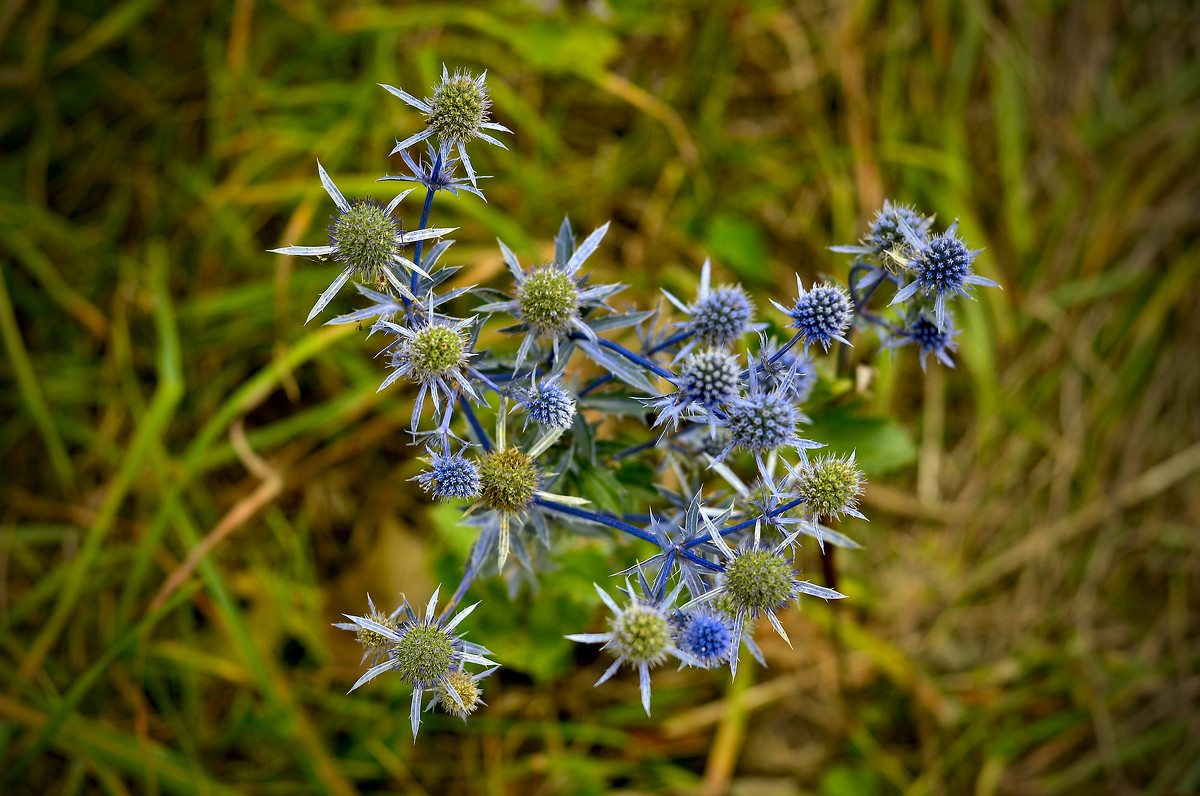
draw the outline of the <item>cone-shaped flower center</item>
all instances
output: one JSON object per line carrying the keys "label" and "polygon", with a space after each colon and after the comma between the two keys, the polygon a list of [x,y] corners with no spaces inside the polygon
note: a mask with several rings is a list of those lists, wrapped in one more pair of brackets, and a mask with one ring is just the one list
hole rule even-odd
{"label": "cone-shaped flower center", "polygon": [[769,549],[763,548],[751,548],[736,552],[734,557],[726,566],[724,590],[728,607],[734,614],[756,616],[763,611],[780,608],[793,598],[793,570],[787,561]]}
{"label": "cone-shaped flower center", "polygon": [[335,258],[346,266],[351,267],[358,281],[374,284],[382,284],[385,278],[384,269],[390,266],[398,249],[399,225],[384,208],[370,200],[353,203],[350,208],[336,217],[330,229],[330,243],[335,249]]}
{"label": "cone-shaped flower center", "polygon": [[662,610],[652,605],[634,604],[621,613],[612,623],[612,649],[617,655],[635,663],[657,664],[664,659],[671,640],[671,631],[669,621]]}
{"label": "cone-shaped flower center", "polygon": [[439,84],[430,103],[431,110],[427,122],[428,126],[436,132],[442,142],[455,143],[466,140],[475,134],[486,120],[487,110],[490,104],[485,88],[468,75],[459,73]]}
{"label": "cone-shaped flower center", "polygon": [[529,506],[539,485],[539,475],[536,464],[530,456],[515,447],[491,452],[483,461],[480,469],[481,497],[491,509],[513,513],[522,511]]}
{"label": "cone-shaped flower center", "polygon": [[577,285],[570,276],[551,266],[545,266],[535,270],[526,277],[519,289],[517,298],[522,318],[533,330],[541,334],[552,334],[566,331],[573,319],[578,316],[580,299]]}
{"label": "cone-shaped flower center", "polygon": [[454,661],[455,653],[450,636],[438,626],[417,623],[404,630],[401,640],[394,643],[392,650],[394,668],[407,683],[417,688],[426,688],[437,682],[450,671]]}

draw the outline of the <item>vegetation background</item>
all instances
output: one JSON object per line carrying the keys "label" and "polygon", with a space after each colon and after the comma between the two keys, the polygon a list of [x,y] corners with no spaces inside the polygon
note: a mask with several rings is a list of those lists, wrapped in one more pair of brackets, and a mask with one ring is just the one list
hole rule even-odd
{"label": "vegetation background", "polygon": [[[616,0],[477,3],[10,0],[0,10],[0,458],[0,789],[6,793],[819,794],[1168,794],[1200,790],[1200,237],[1200,31],[1193,2]],[[401,165],[386,152],[421,119],[375,83],[424,92],[445,64],[488,71],[497,118],[515,130],[510,151],[476,147],[490,201],[438,199],[435,222],[462,228],[452,252],[474,283],[499,277],[498,235],[526,257],[544,256],[564,212],[585,232],[611,217],[615,226],[594,261],[645,306],[662,286],[688,295],[706,255],[760,299],[792,295],[793,275],[845,277],[848,262],[825,247],[854,241],[886,196],[961,222],[984,274],[1005,284],[962,308],[960,367],[921,372],[912,351],[880,358],[866,342],[855,349],[860,396],[845,441],[876,457],[864,507],[873,522],[847,526],[867,547],[838,557],[848,601],[786,614],[795,650],[764,634],[770,667],[656,677],[654,719],[641,715],[630,677],[593,691],[601,661],[560,639],[599,620],[590,587],[622,552],[595,543],[575,549],[537,595],[508,604],[493,583],[472,590],[486,601],[470,631],[508,666],[488,684],[489,708],[466,725],[435,716],[412,745],[403,686],[385,680],[347,697],[360,666],[357,645],[329,623],[404,591],[419,601],[453,576],[466,544],[450,510],[432,510],[407,481],[418,469],[404,438],[409,393],[381,392],[376,345],[349,329],[301,323],[331,266],[266,254],[271,246],[320,242],[330,207],[314,175],[318,156],[347,193],[385,195],[374,178]]]}

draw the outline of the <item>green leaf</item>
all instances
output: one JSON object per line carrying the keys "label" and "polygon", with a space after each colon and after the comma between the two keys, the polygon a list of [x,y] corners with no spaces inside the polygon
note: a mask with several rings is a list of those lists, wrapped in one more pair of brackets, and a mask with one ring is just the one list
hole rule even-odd
{"label": "green leaf", "polygon": [[767,257],[765,239],[762,229],[757,223],[743,217],[729,213],[724,213],[716,216],[707,227],[705,246],[718,261],[725,264],[747,281],[762,282],[769,270],[765,265]]}
{"label": "green leaf", "polygon": [[846,454],[854,451],[860,468],[867,476],[878,476],[901,469],[913,463],[916,458],[916,447],[906,428],[889,418],[858,413],[863,405],[859,400],[850,404],[835,407],[815,415],[813,424],[802,431],[802,436],[825,443],[827,448],[820,452]]}

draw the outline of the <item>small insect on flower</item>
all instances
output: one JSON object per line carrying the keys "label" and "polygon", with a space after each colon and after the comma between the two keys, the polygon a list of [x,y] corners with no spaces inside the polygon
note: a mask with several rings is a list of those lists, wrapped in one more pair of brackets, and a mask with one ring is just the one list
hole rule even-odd
{"label": "small insect on flower", "polygon": [[[776,614],[798,599],[801,593],[829,599],[839,599],[845,596],[837,591],[796,579],[792,564],[784,555],[784,551],[791,548],[800,532],[795,531],[774,547],[766,546],[761,540],[761,523],[755,522],[753,538],[744,540],[736,550],[731,548],[713,523],[708,522],[709,535],[724,559],[716,588],[694,598],[680,609],[686,611],[708,602],[733,617],[732,636],[741,640],[745,623],[765,614],[776,631],[790,646],[791,643]],[[738,656],[735,650],[730,659],[732,672],[736,675]]]}
{"label": "small insect on flower", "polygon": [[669,615],[669,607],[680,592],[680,585],[661,603],[639,597],[627,578],[625,590],[630,599],[630,604],[623,609],[598,585],[594,585],[603,602],[614,614],[609,620],[609,632],[603,633],[566,635],[567,639],[583,643],[601,643],[616,659],[595,684],[599,686],[612,677],[624,662],[638,670],[642,703],[646,713],[650,715],[651,686],[649,671],[663,664],[670,655],[688,665],[702,667],[701,663],[692,656],[678,647],[675,629]]}
{"label": "small insect on flower", "polygon": [[789,327],[797,330],[805,344],[805,354],[813,343],[819,343],[826,352],[833,341],[851,345],[844,335],[854,317],[848,294],[839,286],[829,282],[815,286],[806,292],[798,274],[797,276],[798,299],[790,310],[772,299],[772,304],[793,320]]}
{"label": "small insect on flower", "polygon": [[862,473],[855,464],[854,452],[844,457],[828,455],[814,459],[810,465],[795,469],[789,468],[794,481],[793,488],[798,497],[804,500],[810,513],[816,518],[839,518],[843,513],[862,519],[867,519],[857,510],[858,498],[862,494],[864,478]]}
{"label": "small insect on flower", "polygon": [[292,256],[315,256],[323,259],[330,256],[343,267],[337,278],[320,296],[307,317],[306,324],[324,308],[351,277],[381,288],[390,285],[401,295],[412,300],[413,296],[398,274],[399,265],[412,271],[418,267],[399,253],[402,246],[419,241],[441,237],[452,232],[457,228],[434,228],[405,232],[402,226],[393,216],[394,209],[413,189],[405,190],[384,207],[369,200],[348,202],[318,161],[318,173],[323,186],[339,210],[329,228],[329,245],[315,247],[293,246],[270,250],[271,252]]}
{"label": "small insect on flower", "polygon": [[565,430],[572,427],[576,411],[575,399],[558,384],[559,374],[538,382],[535,371],[531,376],[530,385],[520,397],[519,407],[526,412],[526,425],[531,418],[541,426]]}
{"label": "small insect on flower", "polygon": [[[918,212],[914,207],[885,200],[882,209],[878,210],[870,224],[868,234],[858,245],[830,247],[832,251],[864,255],[891,268],[902,263],[911,256],[910,244],[902,230],[902,225],[907,225],[922,243],[926,241],[933,219]],[[895,251],[896,257],[890,256]]]}
{"label": "small insect on flower", "polygon": [[416,480],[424,490],[436,499],[443,502],[474,499],[479,495],[481,486],[481,477],[479,469],[475,463],[461,453],[451,453],[448,449],[441,454],[427,448],[429,469],[409,480]]}
{"label": "small insect on flower", "polygon": [[696,345],[707,347],[729,347],[739,340],[743,334],[754,329],[754,304],[741,285],[725,285],[715,289],[711,289],[711,264],[707,259],[702,268],[700,285],[696,300],[688,306],[664,288],[663,293],[679,310],[690,317],[679,326],[693,335],[693,340],[680,351],[680,355],[686,354]]}
{"label": "small insect on flower", "polygon": [[486,84],[486,71],[476,77],[464,70],[456,70],[452,76],[443,64],[442,80],[433,87],[433,94],[423,101],[400,89],[384,84],[380,86],[409,105],[421,111],[426,117],[426,129],[397,143],[391,154],[395,154],[431,137],[436,136],[441,152],[456,149],[472,183],[476,185],[476,176],[466,150],[466,144],[476,138],[503,149],[508,147],[485,131],[512,133],[507,127],[488,120],[491,103]]}
{"label": "small insect on flower", "polygon": [[371,667],[352,687],[351,692],[386,672],[395,671],[413,690],[410,718],[414,741],[418,733],[423,692],[434,688],[449,697],[457,708],[467,712],[467,706],[451,682],[467,663],[491,667],[497,664],[483,656],[492,654],[479,645],[464,641],[460,634],[454,632],[457,626],[474,610],[478,603],[461,610],[451,619],[434,616],[440,587],[434,591],[423,616],[418,616],[406,601],[400,606],[406,620],[397,627],[390,627],[371,618],[345,615],[353,624],[340,623],[335,626],[360,632],[369,631],[387,640],[387,660]]}
{"label": "small insect on flower", "polygon": [[964,242],[956,234],[957,220],[945,232],[930,239],[922,245],[917,233],[905,223],[901,223],[901,228],[910,244],[917,253],[908,263],[908,268],[915,273],[915,280],[898,291],[892,301],[892,305],[908,300],[918,292],[935,297],[935,319],[938,329],[947,329],[945,303],[948,296],[959,295],[970,296],[970,286],[976,285],[1000,287],[998,283],[974,273],[971,268],[973,261],[981,250],[969,250]]}

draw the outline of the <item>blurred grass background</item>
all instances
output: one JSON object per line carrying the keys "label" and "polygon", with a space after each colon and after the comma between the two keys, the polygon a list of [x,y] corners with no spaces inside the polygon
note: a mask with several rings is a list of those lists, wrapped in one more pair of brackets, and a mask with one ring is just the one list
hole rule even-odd
{"label": "blurred grass background", "polygon": [[[1200,789],[1200,367],[1200,61],[1193,3],[940,0],[751,2],[329,3],[8,0],[0,13],[0,457],[0,789],[6,793],[821,794],[1189,793]],[[593,691],[601,662],[559,638],[596,620],[589,584],[631,551],[586,545],[567,555],[538,598],[505,603],[494,583],[471,591],[488,599],[469,631],[511,666],[488,684],[488,707],[467,726],[434,716],[411,744],[404,688],[386,681],[345,697],[360,668],[354,639],[329,627],[342,611],[362,612],[366,590],[389,606],[401,590],[420,601],[453,573],[466,543],[449,510],[430,511],[406,480],[418,470],[404,439],[409,394],[374,391],[382,375],[374,345],[346,328],[302,327],[310,302],[334,275],[328,266],[265,254],[271,246],[320,243],[330,206],[314,175],[319,157],[347,194],[388,195],[373,179],[400,166],[385,153],[421,119],[374,84],[384,81],[422,95],[444,63],[488,71],[496,118],[516,131],[510,151],[475,147],[490,201],[438,199],[435,223],[462,227],[450,256],[478,283],[498,275],[497,235],[528,259],[543,255],[564,212],[585,232],[612,217],[615,226],[596,259],[603,275],[630,283],[629,300],[654,302],[658,285],[689,295],[705,255],[759,298],[792,294],[793,272],[844,279],[848,262],[825,247],[854,241],[884,197],[915,203],[986,249],[977,268],[1006,286],[962,307],[960,367],[922,374],[911,351],[890,359],[856,347],[869,411],[899,418],[902,468],[875,475],[864,502],[872,524],[847,527],[867,548],[838,557],[848,601],[786,614],[795,650],[764,634],[769,669],[656,675],[654,720],[640,714],[631,677]]]}

